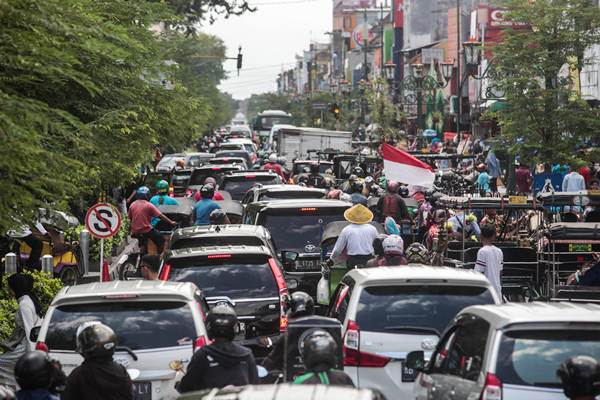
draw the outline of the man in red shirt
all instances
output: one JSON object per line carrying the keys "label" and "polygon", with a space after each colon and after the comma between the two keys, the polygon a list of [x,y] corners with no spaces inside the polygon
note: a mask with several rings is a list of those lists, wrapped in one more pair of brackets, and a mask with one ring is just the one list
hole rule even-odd
{"label": "man in red shirt", "polygon": [[129,206],[128,215],[130,222],[130,228],[131,234],[145,237],[155,243],[159,252],[163,252],[164,248],[165,240],[161,233],[152,226],[151,221],[156,216],[172,226],[177,224],[160,212],[157,207],[152,204],[148,201],[149,193],[149,187],[143,186],[136,191],[136,200]]}
{"label": "man in red shirt", "polygon": [[263,165],[261,169],[264,170],[271,170],[275,172],[280,176],[284,183],[285,181],[285,177],[282,170],[280,165],[277,162],[277,155],[273,153],[269,156],[268,161],[265,165]]}
{"label": "man in red shirt", "polygon": [[532,174],[529,170],[526,165],[520,164],[518,168],[515,173],[515,177],[516,189],[519,194],[524,195],[528,195],[531,191],[531,187],[533,180]]}
{"label": "man in red shirt", "polygon": [[[220,201],[225,200],[222,194],[216,190],[217,186],[218,186],[216,180],[212,177],[207,177],[204,182],[204,185],[210,184],[211,185],[215,188],[215,191],[212,200],[215,201]],[[197,190],[194,195],[194,201],[197,202],[201,200],[201,195],[199,190]]]}

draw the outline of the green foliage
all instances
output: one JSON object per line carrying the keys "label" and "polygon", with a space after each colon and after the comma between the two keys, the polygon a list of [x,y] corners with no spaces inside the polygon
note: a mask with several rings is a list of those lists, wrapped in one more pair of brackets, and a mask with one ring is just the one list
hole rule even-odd
{"label": "green foliage", "polygon": [[[15,322],[15,315],[18,305],[16,300],[9,292],[7,279],[9,275],[4,275],[2,282],[2,286],[0,290],[0,342],[6,340],[13,331]],[[24,273],[33,275],[34,281],[34,294],[36,295],[43,307],[44,313],[53,299],[63,286],[60,280],[51,277],[45,273],[37,271],[28,271]]]}
{"label": "green foliage", "polygon": [[379,126],[375,140],[387,139],[386,142],[391,139],[398,140],[399,136],[398,121],[404,120],[404,115],[401,110],[397,106],[393,104],[392,100],[389,94],[389,87],[387,83],[384,79],[378,78],[371,82],[371,86],[367,88],[365,92],[371,116],[371,121]]}
{"label": "green foliage", "polygon": [[[130,229],[129,220],[125,217],[117,234],[110,238],[104,239],[104,251],[105,257],[108,257],[112,251],[117,249],[121,244],[125,242]],[[78,242],[80,239],[80,233],[85,227],[83,224],[65,231],[64,236],[66,242]],[[100,249],[100,240],[90,236],[90,247],[89,251],[90,255],[90,262],[99,261]]]}
{"label": "green foliage", "polygon": [[[0,173],[5,187],[0,196],[0,232],[17,224],[16,219],[29,220],[38,206],[66,210],[96,196],[108,187],[130,182],[136,173],[132,166],[144,164],[152,158],[152,147],[158,144],[175,152],[186,148],[215,123],[225,120],[232,111],[216,88],[224,74],[220,59],[208,62],[198,55],[225,55],[222,41],[208,35],[185,35],[178,30],[164,29],[161,35],[150,29],[160,21],[165,26],[182,26],[189,22],[187,12],[191,12],[196,20],[224,5],[222,0],[209,2],[132,0],[0,0],[0,118]],[[245,8],[234,2],[224,11],[235,14]],[[164,81],[172,81],[173,85],[165,86]]]}
{"label": "green foliage", "polygon": [[507,30],[504,35],[504,41],[493,48],[498,76],[497,82],[509,105],[507,109],[496,114],[502,127],[502,137],[507,148],[525,158],[546,162],[568,162],[576,155],[576,151],[586,137],[596,134],[600,128],[600,115],[597,109],[592,109],[580,96],[575,87],[578,70],[592,60],[586,60],[583,50],[600,41],[600,9],[589,0],[538,0],[534,1],[512,0],[503,0],[501,4],[508,9],[507,19],[529,24],[530,29]]}

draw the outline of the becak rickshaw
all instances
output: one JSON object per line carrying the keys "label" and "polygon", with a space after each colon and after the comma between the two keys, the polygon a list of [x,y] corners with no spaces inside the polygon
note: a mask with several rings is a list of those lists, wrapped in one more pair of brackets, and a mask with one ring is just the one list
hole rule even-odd
{"label": "becak rickshaw", "polygon": [[[321,288],[321,297],[317,288],[317,303],[324,305],[329,305],[330,294],[333,293],[342,278],[349,270],[345,262],[339,263],[329,267],[324,266],[325,261],[329,258],[337,241],[343,229],[351,223],[347,221],[334,221],[326,225],[323,231],[320,244],[321,248],[321,257],[322,271],[323,278],[318,285],[327,285]],[[385,234],[384,226],[377,222],[370,222],[377,230],[378,234]]]}

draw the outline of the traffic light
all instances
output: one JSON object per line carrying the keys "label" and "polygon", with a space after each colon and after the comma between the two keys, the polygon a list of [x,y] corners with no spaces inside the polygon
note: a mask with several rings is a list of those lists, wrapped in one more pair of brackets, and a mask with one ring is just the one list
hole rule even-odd
{"label": "traffic light", "polygon": [[337,103],[332,103],[330,106],[330,112],[334,114],[335,119],[339,119],[340,118],[341,110]]}
{"label": "traffic light", "polygon": [[242,56],[243,58],[241,51],[241,45],[238,50],[237,61],[237,69],[238,75],[239,77],[239,72],[242,68]]}

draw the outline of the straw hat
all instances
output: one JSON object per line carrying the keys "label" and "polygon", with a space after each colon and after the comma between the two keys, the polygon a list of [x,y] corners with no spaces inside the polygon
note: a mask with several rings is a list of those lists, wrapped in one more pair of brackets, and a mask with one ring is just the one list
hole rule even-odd
{"label": "straw hat", "polygon": [[358,224],[366,224],[372,221],[374,216],[372,212],[366,207],[361,204],[357,204],[352,207],[348,209],[344,212],[344,216],[347,221],[351,223]]}

